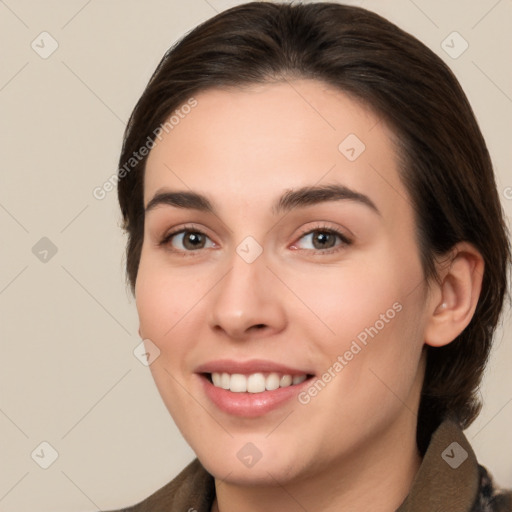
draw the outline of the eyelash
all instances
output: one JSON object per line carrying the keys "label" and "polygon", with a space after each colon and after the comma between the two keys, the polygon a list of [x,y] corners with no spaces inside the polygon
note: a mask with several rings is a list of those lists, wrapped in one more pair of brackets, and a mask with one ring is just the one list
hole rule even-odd
{"label": "eyelash", "polygon": [[306,236],[315,233],[326,233],[338,237],[341,243],[332,248],[326,249],[325,250],[319,249],[296,249],[307,251],[315,255],[318,254],[323,254],[323,255],[336,253],[351,245],[353,241],[340,231],[334,228],[327,226],[323,224],[319,224],[312,228],[308,228],[301,232],[297,240],[300,240]]}
{"label": "eyelash", "polygon": [[[312,228],[308,228],[301,233],[297,239],[300,240],[306,236],[318,232],[325,233],[337,236],[342,242],[335,247],[324,250],[320,249],[296,249],[310,252],[314,254],[331,254],[342,250],[353,243],[348,237],[336,229],[322,224],[320,224]],[[169,246],[174,236],[184,233],[196,233],[208,238],[209,238],[202,230],[192,226],[185,226],[166,234],[158,244],[160,246]],[[169,250],[177,254],[181,254],[183,256],[193,256],[201,250],[199,249],[195,251],[181,250],[170,248]]]}

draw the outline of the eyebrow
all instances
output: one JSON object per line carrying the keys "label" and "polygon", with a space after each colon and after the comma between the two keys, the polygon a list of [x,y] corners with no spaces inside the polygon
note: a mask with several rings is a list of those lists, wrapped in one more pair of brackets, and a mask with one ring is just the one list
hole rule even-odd
{"label": "eyebrow", "polygon": [[[286,190],[272,206],[272,213],[276,215],[296,209],[331,201],[349,200],[357,202],[367,207],[379,215],[382,215],[374,202],[366,195],[342,185],[334,184],[333,185],[309,186]],[[156,193],[145,208],[145,214],[159,206],[164,205],[187,209],[192,209],[217,215],[215,208],[206,196],[192,191],[171,191],[165,189]]]}

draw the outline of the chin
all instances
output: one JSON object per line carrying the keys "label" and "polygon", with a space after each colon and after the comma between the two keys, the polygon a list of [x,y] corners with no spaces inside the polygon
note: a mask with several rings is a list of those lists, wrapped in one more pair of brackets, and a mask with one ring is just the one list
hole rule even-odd
{"label": "chin", "polygon": [[236,434],[232,437],[226,434],[221,438],[217,437],[189,439],[190,444],[202,464],[209,473],[222,480],[237,481],[244,482],[244,484],[271,481],[273,476],[278,479],[290,474],[293,467],[296,471],[300,464],[298,457],[300,453],[296,448],[299,443],[285,443],[278,437],[272,440],[261,434],[251,435],[244,435]]}
{"label": "chin", "polygon": [[275,486],[277,482],[281,483],[288,482],[300,476],[299,466],[299,462],[291,459],[287,461],[276,459],[270,459],[264,460],[263,457],[250,468],[239,461],[218,460],[210,455],[205,457],[199,456],[198,458],[207,471],[217,479],[223,482],[239,486]]}

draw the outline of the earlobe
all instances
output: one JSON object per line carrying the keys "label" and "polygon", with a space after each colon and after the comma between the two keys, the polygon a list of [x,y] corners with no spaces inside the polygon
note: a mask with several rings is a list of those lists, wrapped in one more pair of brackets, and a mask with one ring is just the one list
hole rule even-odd
{"label": "earlobe", "polygon": [[425,333],[425,343],[430,346],[439,347],[449,344],[459,336],[469,324],[475,312],[481,292],[484,269],[484,261],[479,251],[470,244],[466,243],[460,243],[455,246],[451,254],[448,264],[439,270],[440,283],[436,285],[438,289],[436,300],[432,302]]}

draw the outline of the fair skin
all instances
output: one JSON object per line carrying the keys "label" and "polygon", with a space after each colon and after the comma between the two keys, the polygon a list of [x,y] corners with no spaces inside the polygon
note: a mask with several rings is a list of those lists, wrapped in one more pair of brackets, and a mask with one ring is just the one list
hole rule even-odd
{"label": "fair skin", "polygon": [[[195,96],[199,104],[153,148],[148,158],[144,184],[144,206],[162,191],[195,192],[208,198],[214,212],[160,203],[146,211],[144,239],[135,293],[142,337],[156,345],[161,353],[150,368],[165,405],[203,465],[215,478],[217,495],[212,510],[223,512],[369,510],[383,512],[395,511],[407,495],[421,461],[416,446],[417,413],[425,366],[424,345],[442,346],[452,341],[470,323],[481,287],[482,257],[468,244],[460,244],[439,268],[441,282],[426,286],[416,240],[414,216],[409,196],[399,177],[391,132],[379,117],[339,91],[311,79],[226,90],[207,90]],[[196,371],[199,366],[221,358],[244,362],[256,359],[284,364],[315,376],[300,387],[304,392],[331,367],[331,379],[307,404],[295,397],[266,412],[246,417],[220,409],[205,393],[205,377]],[[273,205],[284,192],[304,186],[342,185],[363,196],[293,205],[289,210],[274,212]],[[353,162],[338,147],[348,134],[355,134],[367,147]],[[236,249],[250,235],[264,251],[250,263]],[[255,446],[262,457],[250,468],[236,455],[248,442]],[[344,356],[365,329],[376,328],[353,357]],[[345,357],[342,370],[332,370],[339,355]],[[163,244],[159,244],[167,234],[187,228]]]}

